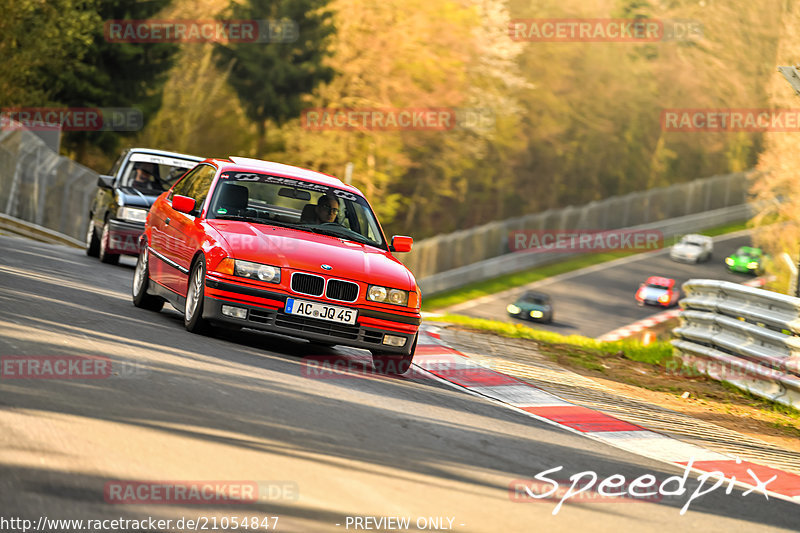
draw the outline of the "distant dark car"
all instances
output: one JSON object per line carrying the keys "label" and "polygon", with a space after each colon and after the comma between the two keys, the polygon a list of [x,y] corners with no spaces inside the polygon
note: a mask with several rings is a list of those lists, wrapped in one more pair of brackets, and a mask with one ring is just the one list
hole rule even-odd
{"label": "distant dark car", "polygon": [[635,295],[635,299],[640,306],[647,305],[653,305],[667,308],[677,304],[680,297],[680,291],[674,279],[657,276],[650,276],[645,283],[641,284]]}
{"label": "distant dark car", "polygon": [[554,312],[552,301],[549,295],[533,291],[527,291],[520,296],[515,302],[507,306],[507,311],[510,316],[521,319],[549,323],[553,322]]}
{"label": "distant dark car", "polygon": [[98,180],[98,187],[90,207],[89,220],[86,236],[86,255],[100,258],[101,262],[113,264],[117,263],[121,254],[137,256],[139,252],[138,241],[143,232],[149,208],[160,194],[167,190],[185,173],[203,159],[195,156],[152,149],[136,148],[124,151],[117,160],[108,175],[101,175]]}

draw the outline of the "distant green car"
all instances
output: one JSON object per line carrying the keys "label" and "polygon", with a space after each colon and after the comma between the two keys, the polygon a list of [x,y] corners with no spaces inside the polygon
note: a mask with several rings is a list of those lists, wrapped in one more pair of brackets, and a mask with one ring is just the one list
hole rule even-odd
{"label": "distant green car", "polygon": [[552,301],[549,295],[533,291],[527,291],[518,298],[514,303],[507,306],[507,311],[510,316],[525,320],[538,321],[548,323],[552,323],[554,315],[554,311]]}
{"label": "distant green car", "polygon": [[747,246],[742,246],[736,252],[725,259],[725,263],[731,272],[737,272],[750,273],[757,276],[761,271],[762,262],[764,255],[761,249]]}

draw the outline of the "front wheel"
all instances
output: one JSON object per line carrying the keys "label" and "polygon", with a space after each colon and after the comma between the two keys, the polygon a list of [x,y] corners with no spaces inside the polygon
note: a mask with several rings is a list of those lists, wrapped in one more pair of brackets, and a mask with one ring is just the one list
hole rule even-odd
{"label": "front wheel", "polygon": [[376,351],[372,351],[373,365],[378,372],[382,374],[391,374],[400,375],[404,374],[410,369],[416,349],[418,334],[417,334],[408,353],[403,354],[391,353],[383,353]]}
{"label": "front wheel", "polygon": [[162,298],[146,293],[150,282],[149,277],[149,254],[146,245],[140,253],[138,257],[133,279],[132,290],[132,296],[133,302],[136,307],[158,312],[162,309],[164,302]]}
{"label": "front wheel", "polygon": [[184,317],[184,324],[187,331],[200,334],[207,333],[210,329],[209,323],[202,317],[204,300],[205,271],[204,260],[202,256],[195,264],[190,276],[186,298]]}
{"label": "front wheel", "polygon": [[94,221],[90,215],[87,232],[86,239],[86,252],[87,256],[94,257],[98,257],[100,249],[100,242],[96,234],[95,230]]}

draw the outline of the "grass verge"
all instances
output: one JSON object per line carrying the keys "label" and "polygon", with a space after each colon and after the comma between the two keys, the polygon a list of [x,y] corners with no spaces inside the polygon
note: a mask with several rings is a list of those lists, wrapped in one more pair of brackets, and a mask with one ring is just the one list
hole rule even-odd
{"label": "grass verge", "polygon": [[[524,285],[554,276],[636,254],[636,252],[608,252],[606,253],[590,254],[547,265],[470,284],[460,288],[423,298],[422,309],[426,311],[432,311],[449,307],[456,304]],[[722,226],[703,231],[704,234],[712,237],[747,229],[746,222],[741,222]],[[668,247],[674,244],[675,238],[665,240],[664,246]]]}
{"label": "grass verge", "polygon": [[548,354],[559,353],[575,359],[575,363],[588,368],[602,368],[601,359],[609,354],[620,355],[630,360],[648,364],[666,366],[673,358],[671,345],[664,341],[656,341],[646,346],[635,340],[601,341],[577,335],[564,336],[558,333],[535,329],[519,324],[514,324],[453,314],[447,314],[439,317],[425,318],[426,322],[442,322],[512,338],[530,339],[539,342],[542,353]]}
{"label": "grass verge", "polygon": [[[680,359],[674,356],[670,343],[662,339],[646,346],[634,339],[606,342],[576,335],[568,336],[516,324],[450,314],[426,319],[426,322],[439,322],[462,328],[512,338],[535,341],[535,351],[564,367],[597,380],[646,401],[688,414],[773,443],[800,453],[800,410],[770,401],[740,389],[728,383],[715,381],[694,369],[683,367]],[[523,347],[521,353],[531,353]]]}

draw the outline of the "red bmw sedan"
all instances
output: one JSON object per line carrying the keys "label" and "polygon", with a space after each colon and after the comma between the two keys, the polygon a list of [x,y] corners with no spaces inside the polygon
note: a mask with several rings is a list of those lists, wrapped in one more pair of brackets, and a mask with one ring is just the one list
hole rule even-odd
{"label": "red bmw sedan", "polygon": [[148,214],[133,281],[133,302],[138,307],[159,311],[165,301],[184,313],[185,328],[191,332],[202,332],[218,324],[254,328],[304,338],[321,344],[353,346],[370,350],[377,371],[401,374],[408,370],[414,355],[420,321],[420,290],[412,273],[391,254],[411,250],[412,237],[395,236],[388,242],[366,198],[355,188],[325,174],[281,164],[237,157],[226,159],[208,159],[197,165],[155,201]]}

